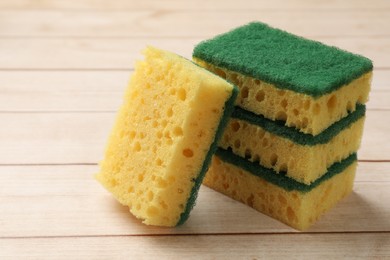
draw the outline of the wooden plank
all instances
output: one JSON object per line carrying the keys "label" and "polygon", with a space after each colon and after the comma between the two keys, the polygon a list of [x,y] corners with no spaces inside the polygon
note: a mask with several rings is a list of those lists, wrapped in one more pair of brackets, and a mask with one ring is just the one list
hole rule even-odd
{"label": "wooden plank", "polygon": [[102,157],[105,143],[115,118],[114,113],[23,113],[19,114],[11,113],[4,113],[0,115],[1,128],[0,126],[0,164],[38,163],[97,163]]}
{"label": "wooden plank", "polygon": [[[177,37],[169,38],[148,37],[146,38],[63,38],[57,39],[46,38],[42,39],[38,38],[0,38],[0,70],[9,69],[98,69],[129,69],[134,66],[135,60],[142,59],[141,51],[148,45],[150,45],[175,52],[187,58],[191,58],[193,47],[205,38],[197,37],[181,39]],[[313,36],[309,38],[316,40],[369,57],[374,62],[375,68],[390,68],[390,52],[384,50],[390,49],[390,36],[376,37],[370,37],[346,38],[342,37],[334,38],[330,38],[318,36]]]}
{"label": "wooden plank", "polygon": [[295,0],[288,1],[280,0],[269,1],[265,0],[246,0],[244,4],[239,4],[234,0],[217,0],[212,1],[202,0],[190,1],[172,0],[160,1],[156,0],[148,1],[136,1],[118,0],[114,1],[96,0],[73,1],[61,0],[51,1],[53,0],[2,0],[0,3],[0,9],[61,9],[94,10],[98,9],[111,10],[118,10],[129,9],[133,10],[152,9],[152,10],[169,8],[173,10],[191,9],[192,10],[204,10],[204,9],[217,11],[221,10],[267,10],[271,9],[304,10],[337,10],[350,9],[355,10],[360,9],[364,10],[381,9],[386,9],[390,8],[389,2],[385,0],[377,0],[369,2],[365,0],[358,0],[351,2],[340,0],[317,1]]}
{"label": "wooden plank", "polygon": [[[196,206],[192,212],[189,220],[182,226],[173,229],[161,228],[143,225],[130,214],[127,208],[119,205],[109,193],[105,190],[94,179],[92,175],[98,171],[98,166],[4,166],[0,167],[0,181],[3,185],[0,190],[0,217],[1,237],[65,236],[133,235],[180,234],[219,234],[296,232],[296,231],[244,205],[206,187],[201,188]],[[388,173],[390,169],[390,163],[362,163],[358,168],[354,192],[333,209],[322,217],[308,232],[343,232],[390,231],[390,205],[387,200],[390,195],[390,177]]]}
{"label": "wooden plank", "polygon": [[376,91],[377,90],[390,91],[390,70],[387,69],[383,70],[374,69],[374,73],[372,83],[372,90]]}
{"label": "wooden plank", "polygon": [[132,71],[127,71],[22,71],[0,71],[0,111],[85,111],[116,111],[122,101],[125,89]]}
{"label": "wooden plank", "polygon": [[257,10],[222,10],[218,12],[207,10],[172,10],[167,7],[167,9],[134,11],[130,10],[118,10],[107,12],[103,10],[94,12],[82,11],[57,10],[53,11],[47,10],[8,10],[0,11],[1,23],[0,36],[14,37],[23,36],[103,36],[119,37],[128,36],[134,37],[138,36],[159,37],[163,36],[200,37],[210,36],[227,31],[237,26],[259,19],[272,25],[300,35],[335,36],[372,36],[389,35],[388,26],[390,19],[387,9],[383,10],[357,10],[333,11],[329,12],[314,10],[310,11],[292,10],[272,10],[264,12]]}
{"label": "wooden plank", "polygon": [[[0,131],[0,164],[12,164],[69,163],[97,163],[102,157],[107,137],[114,121],[115,115],[112,113],[67,113],[0,113],[0,120],[1,124]],[[390,146],[385,144],[390,143],[390,125],[386,119],[390,117],[390,111],[368,111],[364,134],[362,143],[362,147],[359,151],[359,158],[363,160],[390,160]]]}
{"label": "wooden plank", "polygon": [[331,234],[325,235],[301,234],[275,235],[246,235],[224,236],[162,236],[132,237],[97,237],[75,238],[50,238],[18,239],[2,239],[0,245],[0,256],[4,259],[19,259],[23,258],[34,259],[158,259],[289,259],[342,259],[346,258],[355,259],[359,258],[370,259],[384,259],[390,255],[389,234]]}
{"label": "wooden plank", "polygon": [[[0,39],[0,54],[2,58],[0,61],[0,69],[84,69],[116,69],[127,70],[133,68],[136,60],[143,59],[141,52],[146,46],[150,45],[175,52],[180,55],[191,58],[193,46],[201,41],[201,38],[181,39],[177,38],[171,39],[163,39],[155,37],[153,38],[137,38],[133,39],[125,38],[95,39],[91,38],[83,39],[74,38],[60,39]],[[28,48],[23,47],[28,45]]]}
{"label": "wooden plank", "polygon": [[[123,94],[132,71],[56,71],[0,71],[0,112],[15,111],[19,112],[40,111],[46,111],[50,112],[61,111],[116,111],[119,105],[122,101]],[[375,70],[374,76],[368,109],[390,110],[390,75],[390,70]]]}

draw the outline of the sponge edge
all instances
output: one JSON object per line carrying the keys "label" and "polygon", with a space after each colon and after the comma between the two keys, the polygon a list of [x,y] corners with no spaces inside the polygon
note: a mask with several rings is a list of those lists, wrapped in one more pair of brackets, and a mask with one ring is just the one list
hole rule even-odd
{"label": "sponge edge", "polygon": [[101,169],[96,177],[114,196],[120,203],[129,207],[131,213],[146,224],[162,226],[174,226],[182,223],[187,219],[195,201],[198,189],[210,162],[211,155],[232,111],[238,90],[230,83],[175,54],[148,46],[144,52],[145,60],[137,63],[135,72],[132,77],[107,145],[104,160],[100,163]]}

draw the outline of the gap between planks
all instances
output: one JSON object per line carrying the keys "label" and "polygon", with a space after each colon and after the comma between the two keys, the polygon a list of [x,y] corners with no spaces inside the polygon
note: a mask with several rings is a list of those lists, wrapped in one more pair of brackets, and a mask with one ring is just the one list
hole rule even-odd
{"label": "gap between planks", "polygon": [[324,1],[313,1],[293,0],[289,1],[279,0],[270,1],[264,0],[247,0],[244,5],[237,5],[237,1],[233,0],[223,0],[209,1],[205,0],[187,1],[174,0],[158,1],[132,1],[122,0],[112,1],[96,0],[74,1],[59,0],[55,1],[12,0],[2,0],[0,3],[0,10],[30,10],[34,9],[63,10],[96,10],[101,11],[130,9],[128,10],[157,9],[165,9],[168,7],[174,10],[188,9],[195,10],[209,10],[218,11],[222,9],[227,10],[251,10],[255,9],[268,10],[276,9],[291,10],[306,10],[304,11],[319,10],[333,11],[340,10],[385,10],[390,8],[389,2],[385,0],[377,0],[369,2],[365,0],[347,1],[340,0]]}
{"label": "gap between planks", "polygon": [[390,19],[386,10],[364,11],[356,11],[330,12],[322,11],[308,12],[297,10],[266,12],[255,10],[244,11],[234,10],[215,13],[215,11],[207,10],[180,11],[165,9],[160,10],[136,11],[94,12],[36,11],[0,11],[2,22],[1,35],[10,36],[70,36],[74,35],[93,36],[121,36],[125,35],[142,36],[162,36],[166,35],[185,36],[209,36],[229,30],[237,26],[261,19],[264,22],[293,33],[304,35],[314,34],[327,35],[363,35],[367,36],[388,34],[388,23]]}
{"label": "gap between planks", "polygon": [[324,235],[345,234],[349,235],[360,234],[390,234],[390,231],[328,231],[315,231],[311,232],[298,231],[294,232],[248,232],[226,233],[188,233],[164,234],[127,234],[105,235],[66,235],[60,236],[56,235],[50,236],[0,236],[0,240],[3,239],[51,239],[74,238],[105,238],[130,237],[173,237],[196,236],[244,236],[242,235],[251,236],[255,236],[260,235],[264,236],[277,235]]}
{"label": "gap between planks", "polygon": [[[8,164],[0,163],[0,167],[13,167],[15,166],[24,167],[37,166],[35,167],[46,166],[96,166],[100,164],[96,163],[10,163]],[[371,163],[390,163],[390,160],[384,160],[366,159],[361,159],[363,160],[358,160],[358,162]]]}
{"label": "gap between planks", "polygon": [[[187,58],[191,58],[194,46],[203,40],[210,37],[198,37],[185,39],[175,38],[159,38],[156,36],[152,38],[126,38],[120,39],[112,38],[108,38],[96,40],[92,39],[76,39],[72,38],[60,39],[0,39],[0,70],[7,71],[26,71],[30,69],[33,71],[47,70],[48,71],[67,71],[87,70],[105,71],[127,71],[133,69],[135,61],[143,58],[141,52],[148,44],[163,49],[173,51],[182,56]],[[359,40],[345,37],[339,38],[328,38],[318,36],[311,39],[355,53],[363,55],[373,60],[374,64],[374,70],[384,70],[390,67],[390,53],[382,51],[390,48],[390,36],[373,39],[368,36]]]}

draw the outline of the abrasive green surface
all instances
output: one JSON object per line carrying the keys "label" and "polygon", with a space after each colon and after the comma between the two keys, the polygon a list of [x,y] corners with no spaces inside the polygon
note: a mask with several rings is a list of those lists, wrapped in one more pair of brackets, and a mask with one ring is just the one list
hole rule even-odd
{"label": "abrasive green surface", "polygon": [[196,179],[193,179],[194,185],[192,189],[184,211],[180,216],[177,226],[182,225],[189,217],[191,211],[195,204],[198,193],[200,187],[204,177],[210,165],[212,157],[216,151],[219,141],[222,136],[227,124],[234,109],[234,105],[239,92],[237,87],[233,85],[232,93],[229,99],[225,102],[224,111],[219,123],[214,139],[206,155],[201,169],[199,174]]}
{"label": "abrasive green surface", "polygon": [[270,169],[266,168],[262,166],[257,163],[251,162],[241,157],[236,155],[233,152],[219,148],[218,149],[215,154],[223,161],[236,166],[254,175],[262,178],[267,181],[284,189],[288,191],[296,190],[300,192],[308,192],[315,188],[323,182],[338,174],[342,172],[349,166],[356,161],[357,161],[357,157],[356,153],[352,154],[348,157],[340,162],[335,163],[328,169],[327,173],[319,178],[309,185],[299,182],[293,179],[288,177],[282,173],[277,173]]}
{"label": "abrasive green surface", "polygon": [[355,122],[361,118],[365,116],[365,112],[366,110],[365,105],[357,104],[355,112],[350,112],[347,116],[341,119],[330,126],[319,134],[315,136],[309,134],[303,133],[293,127],[285,126],[285,121],[273,121],[264,117],[264,116],[255,114],[238,107],[236,107],[232,115],[232,118],[243,120],[251,124],[259,126],[265,130],[281,137],[286,138],[298,144],[311,146],[328,143],[330,140],[343,130],[351,126]]}
{"label": "abrasive green surface", "polygon": [[238,72],[244,75],[259,79],[282,89],[286,89],[316,97],[326,94],[349,83],[363,74],[372,70],[373,66],[371,61],[364,57],[341,50],[335,47],[331,47],[318,42],[302,38],[259,22],[254,22],[202,42],[196,46],[193,52],[193,57],[200,59],[217,66]]}

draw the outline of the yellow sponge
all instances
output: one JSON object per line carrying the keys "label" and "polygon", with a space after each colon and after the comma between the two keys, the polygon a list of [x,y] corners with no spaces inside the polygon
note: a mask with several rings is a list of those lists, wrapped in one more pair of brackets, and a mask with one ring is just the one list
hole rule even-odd
{"label": "yellow sponge", "polygon": [[[327,211],[341,199],[351,192],[352,190],[356,166],[356,160],[349,160],[349,165],[338,165],[341,171],[331,177],[320,182],[313,188],[296,189],[293,185],[286,188],[268,181],[261,177],[257,176],[250,172],[223,160],[218,156],[214,156],[212,162],[211,166],[204,179],[203,184],[234,199],[243,203],[292,227],[300,230],[304,230],[311,226],[322,214]],[[280,176],[271,173],[271,176]]]}
{"label": "yellow sponge", "polygon": [[220,67],[211,64],[194,57],[195,62],[238,86],[240,90],[240,94],[237,99],[236,105],[241,107],[256,114],[264,116],[272,120],[278,120],[285,121],[286,126],[294,127],[305,133],[317,135],[328,127],[342,118],[348,115],[348,112],[355,111],[357,104],[364,104],[367,102],[372,76],[372,71],[365,74],[338,89],[319,97],[313,97],[309,95],[285,89],[280,89],[275,85]]}
{"label": "yellow sponge", "polygon": [[131,212],[146,224],[164,226],[173,226],[183,223],[188,217],[196,198],[197,192],[210,162],[212,153],[215,151],[218,138],[221,134],[231,112],[238,91],[234,86],[219,77],[172,53],[150,47],[145,50],[145,60],[137,64],[108,142],[104,160],[100,162],[101,170],[96,177],[114,196],[122,204],[128,206]]}
{"label": "yellow sponge", "polygon": [[339,162],[358,150],[360,144],[365,118],[362,117],[344,129],[325,143],[312,144],[295,142],[291,139],[275,134],[260,126],[252,124],[247,121],[236,118],[232,118],[229,122],[219,146],[225,149],[232,149],[233,153],[247,159],[252,162],[256,162],[265,167],[273,169],[276,173],[285,174],[289,177],[306,184],[310,184],[327,172],[327,169],[336,162]]}

